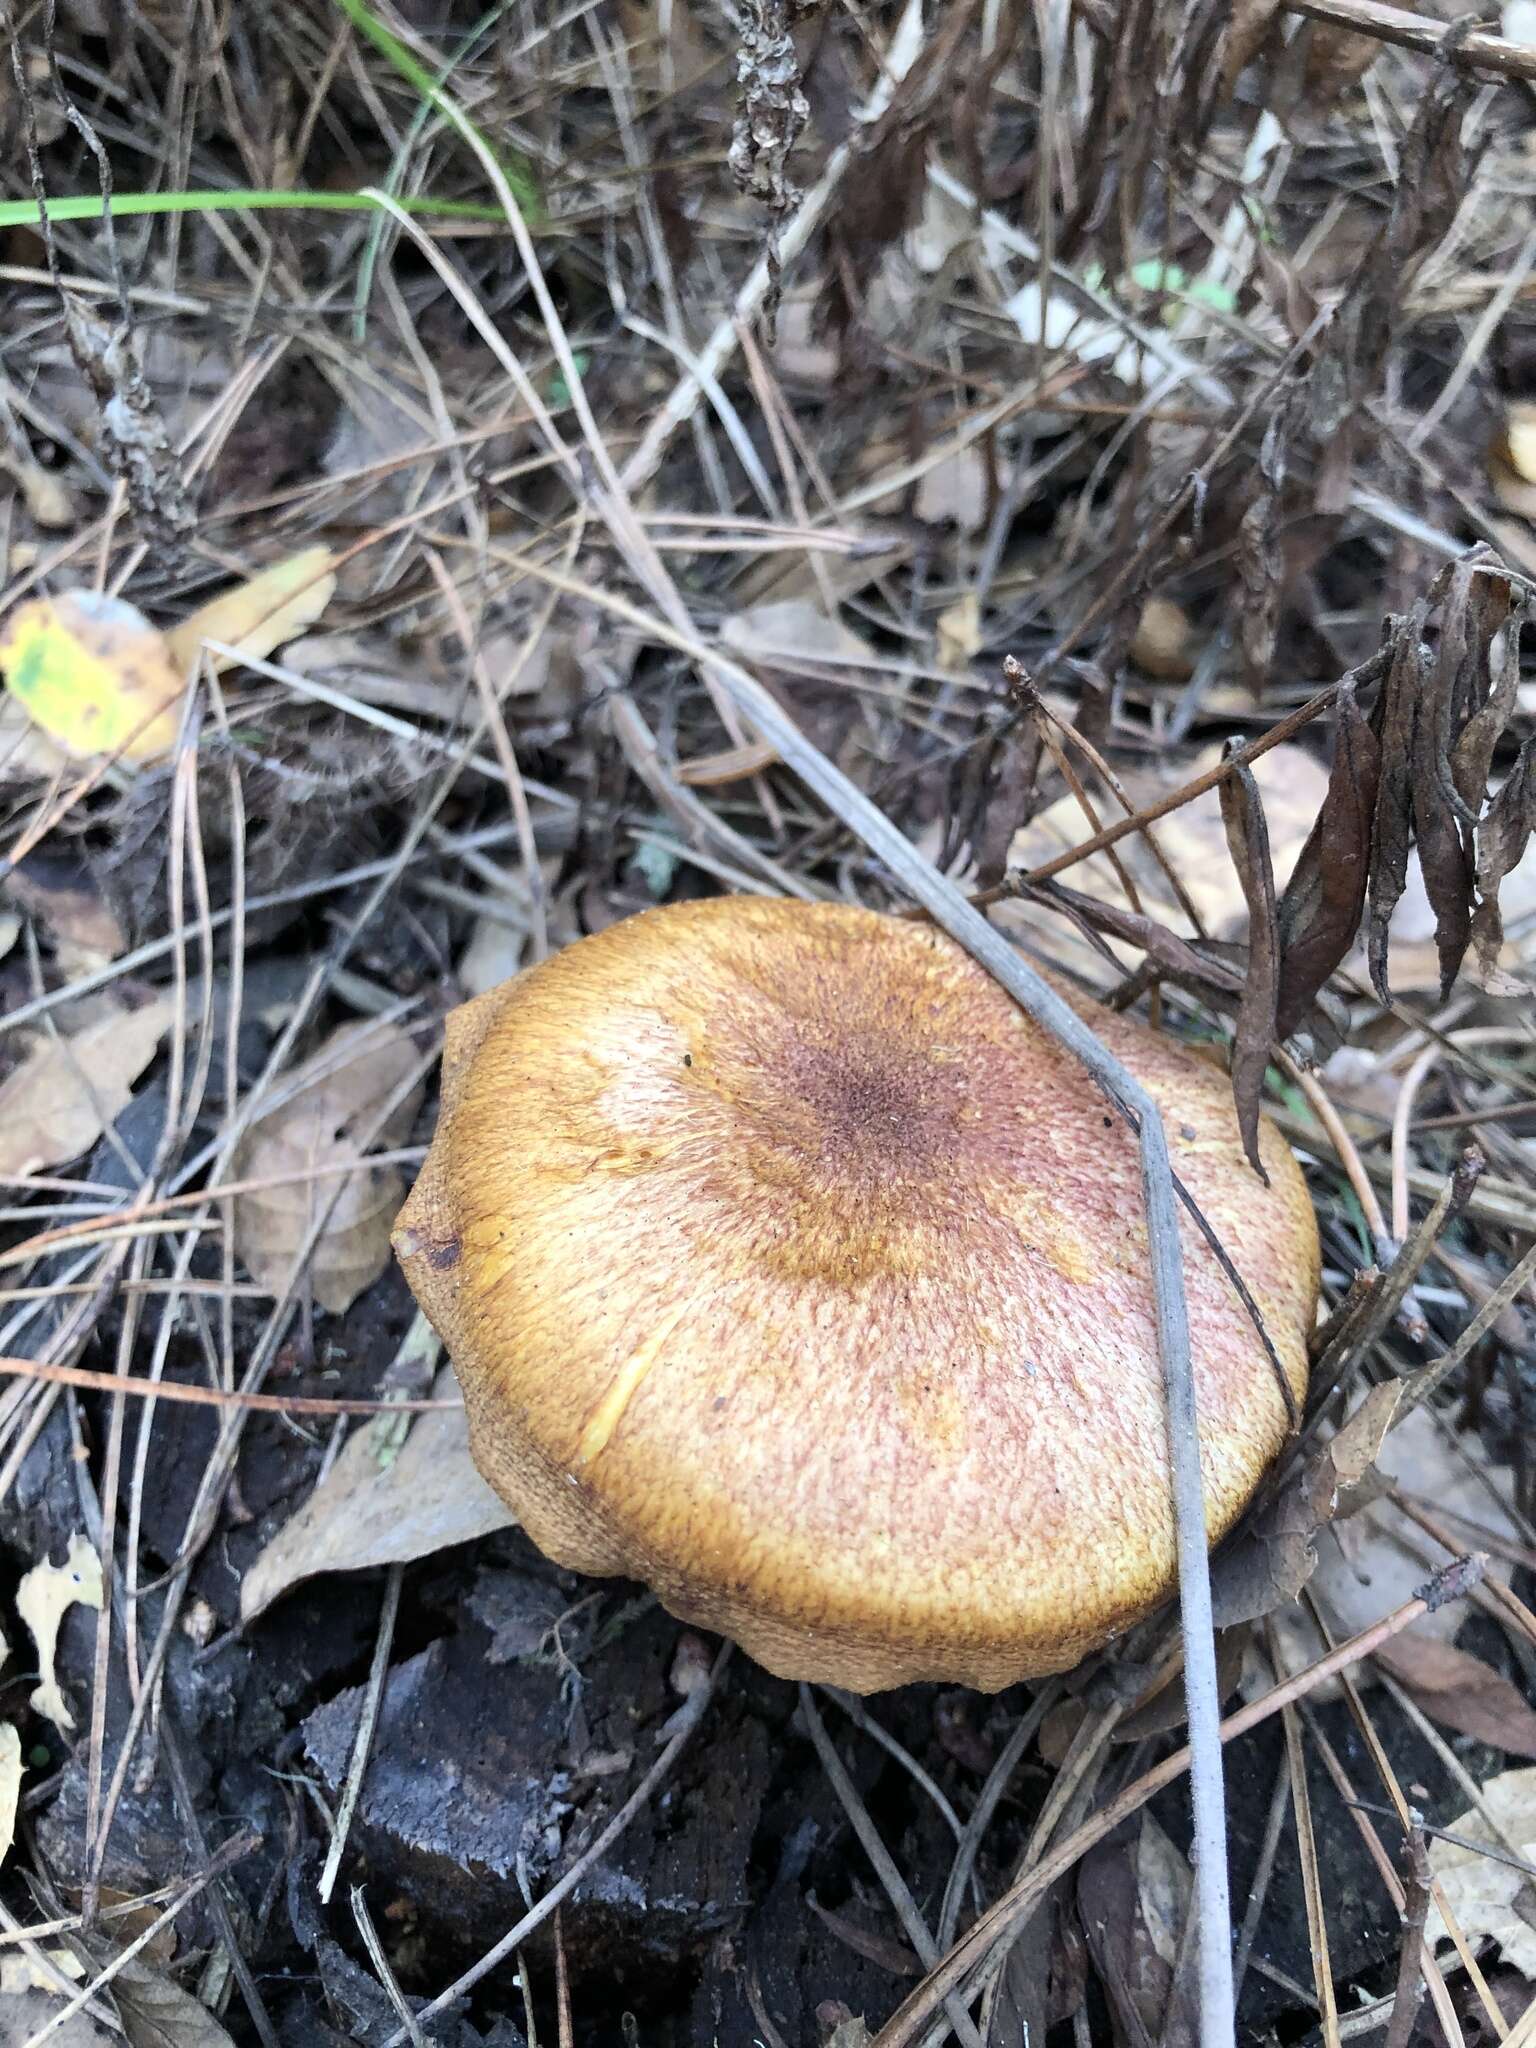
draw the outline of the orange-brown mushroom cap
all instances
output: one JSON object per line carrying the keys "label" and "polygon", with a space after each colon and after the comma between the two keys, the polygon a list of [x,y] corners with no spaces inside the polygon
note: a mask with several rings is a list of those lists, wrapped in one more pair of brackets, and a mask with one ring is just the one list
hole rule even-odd
{"label": "orange-brown mushroom cap", "polygon": [[[476,1461],[546,1554],[574,1570],[642,1578],[678,1616],[730,1635],[771,1671],[869,1690],[923,1678],[991,1688],[1067,1667],[1162,1602],[1177,1582],[1165,1421],[1136,1140],[1084,1073],[960,947],[933,929],[853,908],[734,898],[653,909],[589,938],[460,1009],[449,1021],[441,1125],[394,1240],[414,1291],[448,1345],[464,1390]],[[1261,1131],[1267,1189],[1245,1161],[1225,1075],[1135,1020],[1080,1003],[1100,1037],[1152,1093],[1164,1115],[1174,1165],[1251,1291],[1296,1397],[1302,1396],[1318,1280],[1317,1227],[1297,1164],[1271,1126]],[[1287,1414],[1273,1359],[1208,1245],[1186,1220],[1183,1242],[1211,1540],[1226,1532],[1284,1439]]]}

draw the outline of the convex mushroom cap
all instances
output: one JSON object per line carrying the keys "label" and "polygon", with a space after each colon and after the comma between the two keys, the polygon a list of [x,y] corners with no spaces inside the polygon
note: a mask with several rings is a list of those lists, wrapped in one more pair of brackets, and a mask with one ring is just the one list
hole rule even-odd
{"label": "convex mushroom cap", "polygon": [[[415,1294],[448,1345],[463,1387],[476,1462],[543,1551],[567,1568],[643,1579],[677,1616],[731,1636],[772,1672],[870,1690],[926,1678],[992,1688],[1067,1667],[1160,1604],[1177,1582],[1165,1419],[1136,1139],[1078,1065],[956,944],[932,928],[853,908],[741,897],[656,908],[583,940],[450,1016],[439,1129],[394,1241]],[[1267,1188],[1246,1163],[1225,1075],[1142,1023],[1070,998],[1163,1110],[1174,1166],[1250,1290],[1296,1399],[1303,1397],[1319,1276],[1316,1221],[1296,1162],[1271,1125],[1260,1134]],[[1186,1221],[1183,1242],[1211,1540],[1228,1530],[1286,1436],[1287,1416],[1275,1362],[1205,1239]]]}

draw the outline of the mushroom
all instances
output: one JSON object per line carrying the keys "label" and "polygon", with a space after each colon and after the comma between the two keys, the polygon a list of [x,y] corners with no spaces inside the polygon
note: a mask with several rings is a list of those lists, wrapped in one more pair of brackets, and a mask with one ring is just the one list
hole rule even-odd
{"label": "mushroom", "polygon": [[[464,1391],[475,1461],[545,1554],[572,1570],[642,1579],[678,1617],[730,1635],[771,1672],[869,1691],[926,1678],[992,1689],[1068,1667],[1158,1606],[1177,1584],[1165,1413],[1135,1136],[1084,1073],[957,944],[930,927],[851,907],[738,897],[654,908],[585,939],[459,1009],[448,1020],[441,1123],[394,1240],[414,1293],[447,1344]],[[1225,1075],[1178,1043],[1063,990],[1163,1110],[1174,1166],[1257,1303],[1273,1354],[1203,1236],[1186,1222],[1183,1245],[1211,1541],[1228,1531],[1288,1433],[1280,1370],[1301,1398],[1320,1273],[1316,1222],[1298,1165],[1271,1125],[1260,1133],[1267,1187],[1246,1162]]]}

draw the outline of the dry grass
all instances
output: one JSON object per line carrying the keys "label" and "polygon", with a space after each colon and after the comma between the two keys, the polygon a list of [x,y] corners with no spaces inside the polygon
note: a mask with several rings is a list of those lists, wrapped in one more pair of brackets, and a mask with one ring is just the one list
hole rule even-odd
{"label": "dry grass", "polygon": [[[250,1848],[195,1786],[183,1709],[165,1676],[240,1507],[255,1421],[282,1406],[293,1432],[426,1389],[380,1384],[402,1311],[384,1279],[340,1320],[316,1310],[312,1263],[361,1154],[383,1175],[420,1158],[387,1127],[437,1054],[443,1013],[462,993],[661,897],[725,888],[924,907],[965,936],[968,898],[1018,945],[1182,1030],[1236,1038],[1235,1086],[1304,1148],[1323,1225],[1330,1336],[1287,1486],[1363,1387],[1402,1377],[1474,1469],[1512,1469],[1480,1670],[1529,1698],[1536,1657],[1521,1592],[1536,1546],[1523,1426],[1529,1397],[1533,696],[1520,630],[1536,564],[1536,488],[1507,438],[1511,405],[1536,396],[1529,55],[1495,36],[1350,0],[1290,6],[992,0],[907,4],[365,6],[169,0],[121,10],[12,5],[0,102],[11,179],[0,196],[0,613],[40,592],[94,586],[169,625],[221,586],[317,540],[338,558],[338,595],[300,642],[197,683],[174,752],[151,768],[50,759],[19,720],[0,733],[0,1060],[160,994],[173,1022],[133,1110],[84,1160],[10,1182],[0,1250],[0,1530],[22,1569],[68,1507],[99,1550],[109,1585],[80,1672],[83,1834],[74,1868],[54,1871],[33,1830],[69,1769],[64,1743],[25,1792],[0,1941],[76,1936],[92,1973],[116,1956],[104,1883],[119,1804],[159,1774],[186,1840],[188,1880],[143,1904],[212,1915],[194,1989],[237,2039],[287,2040],[266,1969],[310,1968],[238,1884]],[[977,1784],[858,1711],[852,1725],[941,1815],[946,1857],[905,1868],[808,1694],[802,1719],[890,1907],[882,1940],[918,1958],[918,1990],[890,1975],[880,2040],[1007,2039],[1008,2015],[1106,2038],[1221,2041],[1222,1906],[1167,1957],[1135,1923],[1159,2009],[1114,1983],[1117,1951],[1079,1928],[1081,1860],[1184,1766],[1163,1726],[1126,1745],[1116,1730],[1183,1658],[1171,1621],[1053,1704],[1082,1710],[1019,1812],[1015,1776],[1045,1717],[1011,1697],[995,1775]],[[1263,2007],[1342,2041],[1359,2001],[1404,2048],[1423,1981],[1443,2037],[1530,2032],[1531,1991],[1488,1980],[1475,1929],[1438,1962],[1423,1938],[1424,1836],[1394,1758],[1427,1688],[1347,1693],[1361,1745],[1342,1762],[1305,1700],[1335,1666],[1259,1620],[1246,1615],[1248,1681],[1286,1738],[1254,1900],[1295,1828],[1313,1974]],[[282,1110],[319,1038],[352,1020],[408,1047],[401,1083],[349,1131],[355,1153],[295,1173],[310,1199],[286,1275],[256,1287],[236,1253],[238,1198],[289,1184],[247,1171],[253,1130]],[[1353,1799],[1391,1909],[1416,1900],[1405,1957],[1362,1968],[1341,1955],[1312,1806],[1329,1777]],[[336,1932],[375,1974],[401,2041],[425,2031],[454,1966],[393,1950],[376,1905]],[[144,1493],[171,1401],[215,1415],[169,1555],[143,1542]],[[489,1971],[577,1889],[571,1872],[459,1977],[480,2023],[524,2009]],[[1335,771],[1322,829],[1280,816],[1300,774],[1374,721],[1369,782]],[[566,1945],[528,1995],[564,2040],[620,1994],[566,1978]],[[706,1684],[621,1813],[626,1825],[708,1727]],[[1488,1719],[1448,1718],[1455,1770],[1499,1768]],[[325,1392],[332,1323],[372,1343],[373,1365]],[[1271,1962],[1247,1899],[1235,1909],[1239,1996]],[[752,2024],[772,2048],[782,1988],[745,1972]],[[1045,1900],[1054,1916],[1055,1992],[1025,1933]],[[376,1707],[402,1592],[397,1565],[372,1661]],[[1487,1533],[1419,1529],[1426,1570]],[[1221,791],[1227,842],[1194,830],[1197,797]],[[15,1666],[0,1674],[0,1713],[27,1714]],[[1194,1745],[1215,1778],[1215,1693]],[[754,125],[737,130],[738,48]],[[655,2019],[682,2040],[687,2000]]]}

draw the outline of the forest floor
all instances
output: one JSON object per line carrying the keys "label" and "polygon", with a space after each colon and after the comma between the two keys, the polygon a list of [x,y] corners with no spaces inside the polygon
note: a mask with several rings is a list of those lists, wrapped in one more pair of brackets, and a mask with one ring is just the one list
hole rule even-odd
{"label": "forest floor", "polygon": [[[1536,2029],[1536,1375],[1536,672],[1525,614],[1536,576],[1536,18],[1527,4],[1480,25],[1342,0],[657,0],[16,1],[0,30],[0,1638],[0,2043],[218,2044],[859,2048],[869,2039],[1178,2048],[1199,2038],[1201,1939],[1232,1948],[1241,2041],[1528,2042]],[[1322,1231],[1324,1310],[1301,1428],[1214,1567],[1222,1702],[1254,1721],[1224,1749],[1232,1924],[1200,1927],[1192,1878],[1177,1606],[1070,1674],[992,1695],[921,1684],[860,1700],[716,1655],[635,1584],[583,1580],[544,1561],[473,1472],[453,1377],[389,1253],[388,1232],[434,1131],[444,1018],[458,1002],[649,905],[731,891],[909,908],[914,875],[938,873],[1031,957],[1229,1059],[1239,1115],[1266,1108],[1303,1162]],[[866,844],[860,792],[905,836],[911,873]],[[751,707],[764,689],[810,752],[763,737]],[[1434,1614],[1411,1604],[1426,1580],[1475,1552]],[[1375,1629],[1339,1677],[1320,1659]]]}

